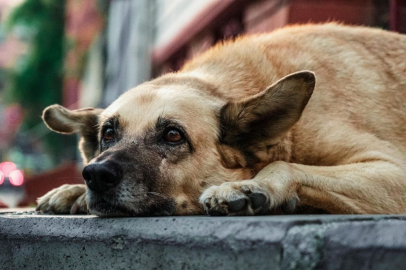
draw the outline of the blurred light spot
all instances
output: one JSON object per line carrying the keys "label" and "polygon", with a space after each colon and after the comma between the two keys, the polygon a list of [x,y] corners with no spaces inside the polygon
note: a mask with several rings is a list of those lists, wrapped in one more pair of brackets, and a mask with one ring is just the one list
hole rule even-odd
{"label": "blurred light spot", "polygon": [[4,183],[4,175],[0,170],[0,185]]}
{"label": "blurred light spot", "polygon": [[4,175],[5,177],[9,176],[11,172],[16,170],[17,169],[16,165],[12,162],[3,162],[1,163],[0,164],[0,169]]}
{"label": "blurred light spot", "polygon": [[9,175],[9,180],[11,184],[15,186],[19,186],[23,184],[24,182],[24,176],[21,170],[13,170]]}

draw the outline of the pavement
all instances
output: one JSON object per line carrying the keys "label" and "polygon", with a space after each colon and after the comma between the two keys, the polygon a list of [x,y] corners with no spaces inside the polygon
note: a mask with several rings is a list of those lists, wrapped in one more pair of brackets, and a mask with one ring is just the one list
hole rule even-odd
{"label": "pavement", "polygon": [[0,208],[0,213],[6,213],[23,212],[33,212],[35,209],[35,207],[22,207],[12,208],[8,208],[4,207],[6,208]]}
{"label": "pavement", "polygon": [[0,269],[240,269],[349,269],[353,270],[374,269],[406,269],[406,215],[387,216],[379,215],[301,215],[238,217],[215,217],[201,216],[179,217],[123,218],[101,218],[93,216],[69,216],[39,215],[32,211],[0,213]]}

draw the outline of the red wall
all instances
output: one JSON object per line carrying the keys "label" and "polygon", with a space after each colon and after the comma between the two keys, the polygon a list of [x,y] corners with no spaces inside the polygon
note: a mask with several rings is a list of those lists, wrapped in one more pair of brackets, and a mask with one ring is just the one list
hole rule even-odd
{"label": "red wall", "polygon": [[26,178],[25,185],[26,193],[27,195],[25,200],[21,205],[27,205],[35,203],[37,198],[43,195],[52,189],[56,188],[64,184],[84,184],[84,181],[78,168],[76,163],[67,163],[51,171],[33,176]]}
{"label": "red wall", "polygon": [[[338,21],[346,24],[389,27],[390,13],[389,2],[382,2],[379,6],[375,0],[293,0],[289,1],[275,0],[263,0],[251,1],[236,0],[228,1],[229,5],[213,6],[212,10],[203,10],[199,17],[206,17],[212,14],[220,14],[202,27],[201,20],[197,20],[189,25],[185,25],[185,29],[196,29],[195,24],[200,30],[191,36],[191,31],[185,32],[189,34],[187,39],[183,36],[182,40],[176,37],[169,43],[176,44],[177,52],[170,46],[159,51],[159,57],[153,57],[156,75],[179,69],[186,60],[194,55],[201,53],[219,40],[230,37],[236,34],[247,33],[259,33],[271,31],[289,24],[305,23],[312,22],[316,23],[332,21]],[[398,4],[398,24],[400,32],[406,32],[406,0],[396,0]],[[224,9],[219,11],[220,7]]]}

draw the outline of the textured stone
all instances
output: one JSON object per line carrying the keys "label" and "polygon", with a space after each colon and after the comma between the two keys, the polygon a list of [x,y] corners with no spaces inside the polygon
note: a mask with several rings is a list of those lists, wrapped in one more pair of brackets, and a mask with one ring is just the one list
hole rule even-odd
{"label": "textured stone", "polygon": [[99,218],[92,216],[67,216],[33,215],[29,213],[0,213],[0,268],[5,269],[155,269],[324,269],[401,269],[406,263],[406,216],[335,216],[331,215],[307,216],[212,217],[203,216],[185,217],[133,218]]}

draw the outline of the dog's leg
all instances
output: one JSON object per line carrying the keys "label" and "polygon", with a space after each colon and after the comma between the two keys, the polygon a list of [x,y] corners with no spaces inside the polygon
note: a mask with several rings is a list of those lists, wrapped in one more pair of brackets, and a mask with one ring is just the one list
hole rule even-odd
{"label": "dog's leg", "polygon": [[38,204],[36,210],[44,213],[55,214],[82,214],[87,213],[86,194],[86,186],[83,184],[78,184],[76,185],[64,185],[60,187],[54,189],[49,192],[37,200]]}
{"label": "dog's leg", "polygon": [[307,205],[332,213],[341,214],[394,214],[406,213],[406,172],[398,166],[385,161],[374,161],[335,166],[312,166],[282,162],[272,163],[259,172],[253,179],[236,182],[229,182],[208,188],[200,197],[200,201],[210,215],[251,215],[266,212],[298,199],[300,204]]}

